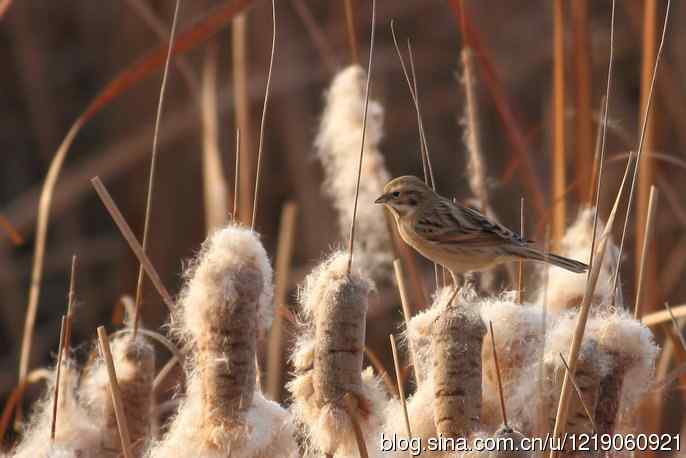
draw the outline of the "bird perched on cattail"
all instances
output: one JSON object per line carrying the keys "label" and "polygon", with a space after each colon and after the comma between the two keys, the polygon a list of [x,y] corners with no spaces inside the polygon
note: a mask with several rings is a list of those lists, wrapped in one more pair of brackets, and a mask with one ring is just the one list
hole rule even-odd
{"label": "bird perched on cattail", "polygon": [[402,176],[389,181],[384,188],[384,192],[374,203],[386,205],[394,216],[398,230],[403,240],[425,257],[449,270],[454,280],[457,274],[483,270],[503,262],[522,260],[546,262],[576,273],[582,273],[588,269],[587,264],[549,253],[544,253],[532,247],[532,242],[523,238],[507,228],[493,221],[474,209],[457,204],[439,195],[418,178],[413,176]]}

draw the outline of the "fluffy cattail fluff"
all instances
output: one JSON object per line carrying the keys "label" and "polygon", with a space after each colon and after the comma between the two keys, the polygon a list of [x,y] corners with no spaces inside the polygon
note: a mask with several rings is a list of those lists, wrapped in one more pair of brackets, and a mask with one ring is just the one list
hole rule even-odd
{"label": "fluffy cattail fluff", "polygon": [[292,359],[296,373],[288,388],[293,397],[292,412],[303,429],[307,444],[308,453],[316,451],[341,457],[355,456],[358,452],[353,429],[349,418],[343,407],[343,397],[349,392],[357,401],[366,442],[369,448],[376,446],[378,433],[381,423],[381,416],[387,400],[379,381],[369,369],[362,371],[368,296],[373,284],[356,270],[347,275],[348,253],[335,252],[307,277],[300,299],[302,328]]}
{"label": "fluffy cattail fluff", "polygon": [[231,225],[216,232],[206,240],[195,262],[189,270],[187,283],[180,297],[180,305],[175,313],[176,324],[188,343],[187,377],[188,381],[187,395],[163,440],[152,448],[150,457],[191,456],[204,458],[245,457],[291,457],[295,450],[288,415],[280,406],[264,399],[256,389],[255,349],[257,337],[268,329],[272,315],[272,271],[265,251],[254,231]]}
{"label": "fluffy cattail fluff", "polygon": [[[560,317],[559,322],[547,335],[546,350],[544,358],[544,397],[547,426],[549,432],[553,432],[559,399],[566,370],[560,357],[560,353],[566,357],[568,353],[576,327],[577,318],[576,314],[567,314]],[[601,380],[609,374],[610,364],[610,357],[599,344],[596,333],[588,325],[576,363],[575,379],[580,390],[585,404],[591,415],[595,420],[600,391]],[[593,434],[593,426],[576,392],[573,391],[569,406],[567,424],[565,430],[569,433],[580,433]]]}
{"label": "fluffy cattail fluff", "polygon": [[[539,303],[546,299],[548,311],[554,314],[571,308],[578,307],[583,297],[586,285],[587,275],[573,273],[553,266],[541,268],[548,269],[548,279],[547,292],[543,286],[539,293]],[[590,256],[593,233],[593,223],[594,209],[582,209],[575,222],[567,231],[562,241],[559,254],[586,262]],[[608,240],[606,251],[604,256],[598,281],[592,302],[596,306],[607,303],[611,293],[611,282],[617,262],[619,251],[612,240]],[[596,231],[598,238],[603,230],[603,223],[599,220]]]}
{"label": "fluffy cattail fluff", "polygon": [[[137,455],[146,447],[152,437],[154,410],[153,383],[155,372],[155,355],[153,346],[142,336],[133,337],[130,333],[111,340],[112,355],[132,446]],[[103,447],[121,452],[121,443],[110,388],[107,366],[102,356],[98,356],[91,365],[86,368],[83,375],[79,393],[82,401],[95,419],[101,431]]]}
{"label": "fluffy cattail fluff", "polygon": [[482,394],[482,378],[481,355],[482,342],[486,329],[478,311],[473,292],[467,291],[463,287],[455,302],[446,306],[432,324],[432,373],[434,393],[433,409],[437,433],[446,437],[465,437],[478,428],[481,410]]}
{"label": "fluffy cattail fluff", "polygon": [[625,311],[618,310],[597,314],[590,323],[591,330],[600,347],[610,358],[610,368],[601,381],[599,401],[597,407],[596,422],[599,434],[613,433],[622,417],[632,419],[634,411],[643,395],[652,386],[656,357],[659,349],[655,343],[651,331],[639,321],[635,320]]}
{"label": "fluffy cattail fluff", "polygon": [[[536,396],[538,389],[533,382],[537,379],[537,372],[531,368],[537,363],[542,346],[543,315],[540,306],[527,304],[522,305],[515,303],[513,294],[505,294],[500,297],[493,297],[482,299],[481,314],[484,323],[492,322],[496,339],[496,347],[504,395],[511,420],[516,422],[527,416],[522,413],[532,410],[531,398]],[[499,400],[497,375],[494,361],[490,334],[486,333],[482,349],[483,391],[482,424],[494,427],[502,421]],[[531,431],[532,425],[519,425],[525,431]]]}
{"label": "fluffy cattail fluff", "polygon": [[77,400],[75,386],[78,379],[78,374],[72,362],[68,360],[63,363],[60,383],[61,387],[59,395],[55,440],[51,443],[50,436],[53,409],[54,389],[55,378],[47,386],[44,398],[36,404],[31,422],[24,431],[23,440],[19,445],[12,456],[16,458],[33,458],[37,457],[56,458],[114,458],[118,456],[119,452],[103,447],[101,439],[101,430],[96,419],[92,417],[88,411],[83,408]]}
{"label": "fluffy cattail fluff", "polygon": [[404,336],[405,343],[407,347],[411,346],[416,355],[414,372],[416,376],[417,382],[420,386],[431,377],[432,363],[431,357],[432,327],[434,322],[444,309],[448,302],[454,291],[452,287],[444,287],[437,291],[433,298],[431,307],[421,311],[413,316],[408,323]]}
{"label": "fluffy cattail fluff", "polygon": [[[339,216],[339,225],[343,239],[348,239],[353,213],[353,204],[356,188],[358,166],[362,135],[365,83],[366,73],[360,66],[354,65],[344,69],[336,75],[327,93],[325,107],[315,144],[316,150],[325,170],[324,190],[332,200]],[[355,240],[355,262],[361,270],[380,282],[390,281],[392,270],[392,249],[383,207],[372,203],[383,191],[384,186],[390,177],[378,146],[383,134],[383,108],[378,101],[369,101],[357,218],[357,228]]]}

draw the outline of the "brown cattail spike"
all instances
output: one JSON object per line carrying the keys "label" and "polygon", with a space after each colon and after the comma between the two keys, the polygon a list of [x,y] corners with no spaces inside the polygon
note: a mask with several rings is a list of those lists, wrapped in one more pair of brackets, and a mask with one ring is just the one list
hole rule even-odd
{"label": "brown cattail spike", "polygon": [[487,330],[479,316],[461,296],[456,305],[450,304],[435,320],[432,327],[433,380],[434,384],[434,419],[437,433],[447,437],[465,437],[478,428],[482,398],[482,375],[481,356],[482,340]]}

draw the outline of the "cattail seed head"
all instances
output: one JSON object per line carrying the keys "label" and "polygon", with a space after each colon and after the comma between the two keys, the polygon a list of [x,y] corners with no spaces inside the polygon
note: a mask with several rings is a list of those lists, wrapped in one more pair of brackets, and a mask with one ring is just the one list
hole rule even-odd
{"label": "cattail seed head", "polygon": [[471,297],[461,291],[457,298],[456,303],[448,305],[435,320],[432,326],[432,370],[434,390],[434,417],[437,433],[447,437],[465,437],[478,429],[482,402],[482,377],[481,354],[482,343],[486,328]]}
{"label": "cattail seed head", "polygon": [[[339,226],[343,240],[349,239],[350,224],[353,218],[353,202],[355,197],[363,124],[364,98],[366,73],[359,65],[353,65],[342,70],[336,75],[327,93],[324,111],[321,120],[315,146],[325,172],[324,191],[331,199],[339,216]],[[383,108],[379,102],[370,99],[367,114],[367,120],[356,223],[357,227],[354,250],[356,263],[361,270],[380,282],[389,282],[392,274],[392,249],[383,208],[372,203],[382,192],[390,176],[378,146],[383,135]]]}
{"label": "cattail seed head", "polygon": [[[539,293],[539,303],[545,298],[549,312],[555,314],[571,308],[578,307],[583,297],[586,286],[587,275],[575,274],[554,266],[546,267],[548,280],[547,286],[542,286]],[[579,214],[574,224],[568,228],[564,237],[561,242],[560,255],[587,262],[590,257],[593,234],[593,223],[594,209],[582,209]],[[608,302],[612,286],[611,281],[613,277],[618,256],[618,249],[611,239],[608,242],[599,277],[592,301],[593,307],[601,307]],[[603,226],[602,222],[598,221],[596,232],[597,237],[600,237]]]}
{"label": "cattail seed head", "polygon": [[350,420],[343,406],[343,397],[349,393],[358,401],[357,409],[363,422],[361,426],[368,444],[375,443],[375,435],[381,424],[381,413],[387,401],[379,382],[370,369],[362,371],[368,296],[372,288],[371,281],[353,269],[351,273],[347,274],[348,252],[335,252],[307,277],[300,297],[302,328],[293,358],[297,376],[287,385],[294,398],[292,410],[298,422],[302,425],[310,447],[321,452],[343,456],[354,456],[357,452],[357,446]]}
{"label": "cattail seed head", "polygon": [[272,271],[265,251],[256,234],[250,230],[233,224],[212,234],[205,242],[196,260],[189,270],[187,283],[183,291],[174,318],[178,333],[186,340],[190,359],[187,363],[188,386],[186,399],[182,402],[167,434],[150,452],[150,458],[173,456],[195,456],[203,458],[246,457],[291,457],[296,449],[293,438],[290,417],[278,404],[266,400],[256,389],[256,368],[255,363],[256,339],[268,331],[273,313]]}
{"label": "cattail seed head", "polygon": [[46,388],[44,398],[35,404],[32,420],[25,428],[22,441],[13,453],[13,458],[32,458],[37,457],[60,458],[115,458],[119,453],[115,450],[110,450],[103,447],[101,429],[98,419],[93,417],[88,410],[84,409],[77,399],[76,386],[78,379],[78,372],[74,363],[65,357],[61,371],[58,410],[54,441],[50,441],[50,433],[53,410],[54,388],[55,378],[52,379]]}
{"label": "cattail seed head", "polygon": [[[155,354],[152,345],[142,336],[133,337],[130,333],[111,340],[110,344],[123,406],[132,443],[138,451],[142,450],[151,438],[154,400],[153,395],[153,383],[155,372]],[[111,393],[106,363],[100,354],[84,372],[79,393],[84,404],[99,421],[105,448],[121,451],[121,444]]]}

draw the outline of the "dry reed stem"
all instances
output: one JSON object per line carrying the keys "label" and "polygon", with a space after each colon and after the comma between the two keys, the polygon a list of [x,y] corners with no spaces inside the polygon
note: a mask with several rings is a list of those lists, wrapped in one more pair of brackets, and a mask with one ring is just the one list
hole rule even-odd
{"label": "dry reed stem", "polygon": [[[167,48],[163,47],[146,54],[119,74],[104,87],[72,124],[56,151],[50,164],[39,198],[36,226],[33,262],[24,330],[22,339],[18,379],[23,380],[28,373],[30,353],[42,278],[49,217],[55,187],[68,152],[76,136],[86,122],[112,101],[141,81],[147,76],[166,62]],[[208,16],[183,32],[174,42],[174,53],[178,55],[188,51],[214,34],[228,23],[234,16],[247,7],[251,0],[231,0],[213,10]],[[18,411],[19,423],[22,417],[20,408]]]}
{"label": "dry reed stem", "polygon": [[369,457],[364,437],[361,426],[362,420],[359,413],[359,406],[357,398],[353,395],[349,393],[346,393],[343,398],[343,407],[349,417],[352,424],[355,437],[360,455],[360,458],[367,458]]}
{"label": "dry reed stem", "polygon": [[[565,374],[560,395],[554,429],[553,438],[560,437],[566,428],[570,397],[569,397],[570,387],[569,374],[574,375],[589,313],[591,300],[594,293],[601,268],[607,243],[611,233],[617,211],[627,179],[632,161],[630,156],[627,167],[607,222],[599,240],[588,275],[584,295],[579,309],[576,327],[567,359],[571,370]],[[555,458],[558,452],[557,450],[550,450],[550,458]]]}
{"label": "dry reed stem", "polygon": [[673,313],[671,308],[668,303],[664,303],[665,308],[670,315],[670,319],[674,328],[675,333],[678,337],[682,347],[682,348],[686,353],[686,340],[684,337],[680,327]]}
{"label": "dry reed stem", "polygon": [[[288,291],[297,226],[297,219],[298,207],[296,203],[289,201],[283,206],[281,214],[275,262],[275,303],[277,307],[288,307]],[[279,401],[281,392],[283,373],[283,317],[277,313],[272,324],[271,332],[269,337],[268,352],[266,392],[272,400]]]}
{"label": "dry reed stem", "polygon": [[[643,149],[649,152],[655,150],[654,127],[654,118],[647,108],[651,90],[651,79],[656,56],[657,14],[657,0],[644,0],[643,5],[643,21],[641,67],[640,102],[638,118],[640,124],[644,113],[646,117]],[[647,224],[650,217],[650,204],[649,199],[652,194],[651,187],[655,181],[655,169],[654,162],[649,155],[640,155],[638,163],[638,192],[636,198],[636,210],[634,238],[635,253],[640,253],[647,248],[642,243],[649,240]],[[659,302],[656,282],[657,278],[657,267],[654,257],[644,258],[635,258],[635,280],[637,287],[637,294],[645,288],[645,310],[653,310]],[[651,247],[650,251],[654,251],[654,242],[650,241]],[[642,284],[644,275],[646,275],[646,283]],[[639,312],[637,308],[635,314]]]}
{"label": "dry reed stem", "polygon": [[351,58],[351,64],[355,65],[360,62],[359,53],[359,49],[356,31],[355,30],[355,19],[354,15],[355,9],[353,4],[354,0],[344,0],[346,27],[347,37]]}
{"label": "dry reed stem", "polygon": [[272,35],[270,56],[262,112],[260,126],[255,179],[254,196],[252,208],[251,227],[254,230],[256,226],[256,222],[262,170],[262,154],[267,110],[270,94],[272,74],[276,42],[276,13],[275,0],[272,0],[271,4],[272,8]]}
{"label": "dry reed stem", "polygon": [[122,451],[125,458],[134,458],[131,449],[131,441],[124,409],[122,402],[120,389],[118,384],[107,333],[103,325],[97,328],[100,349],[103,359],[105,360],[109,381],[109,387],[121,442]]}
{"label": "dry reed stem", "polygon": [[382,360],[379,357],[372,349],[365,345],[363,350],[365,356],[369,361],[381,378],[386,386],[388,393],[397,398],[399,397],[399,392],[396,385],[383,364]]}
{"label": "dry reed stem", "polygon": [[591,69],[591,57],[589,17],[589,0],[575,0],[570,3],[572,20],[574,71],[575,77],[575,95],[574,99],[575,109],[575,143],[577,194],[579,201],[587,205],[592,202],[592,196],[589,196],[587,190],[593,186],[590,178],[593,174],[593,135],[592,131],[593,127],[591,104],[592,92]]}
{"label": "dry reed stem", "polygon": [[[150,218],[152,207],[152,199],[154,188],[158,150],[158,141],[167,82],[173,47],[181,1],[176,0],[167,52],[162,78],[154,127],[147,193],[142,241],[142,251],[144,255],[147,251],[150,222]],[[135,311],[133,321],[134,335],[137,330],[140,315],[140,311],[143,293],[144,269],[142,262],[139,266],[135,300]]]}
{"label": "dry reed stem", "polygon": [[[36,226],[35,244],[28,301],[19,361],[19,368],[18,381],[25,380],[29,367],[32,342],[42,279],[50,208],[57,180],[68,150],[76,135],[87,119],[80,116],[70,129],[55,155],[49,167],[41,193],[38,206],[38,214]],[[15,419],[15,424],[20,424],[23,418],[21,404],[19,401]]]}
{"label": "dry reed stem", "polygon": [[168,291],[164,286],[156,270],[151,262],[144,252],[141,246],[109,193],[102,182],[98,177],[94,177],[91,182],[98,195],[133,252],[136,256],[156,289],[171,311],[174,307],[174,303]]}
{"label": "dry reed stem", "polygon": [[234,178],[234,192],[232,210],[232,218],[233,222],[238,221],[239,201],[240,179],[240,165],[241,145],[240,128],[236,128],[236,138],[235,155]]}
{"label": "dry reed stem", "polygon": [[178,365],[180,361],[176,356],[172,356],[159,371],[155,376],[152,388],[154,396],[157,394],[162,384],[166,378],[177,365]]}
{"label": "dry reed stem", "polygon": [[395,48],[410,94],[415,110],[417,118],[417,123],[420,145],[420,156],[422,163],[424,180],[426,184],[435,190],[435,186],[433,178],[433,174],[429,166],[428,153],[428,149],[426,144],[421,113],[419,107],[419,103],[416,92],[416,79],[413,80],[414,84],[411,80],[401,51],[398,44],[395,29],[395,21],[391,20],[390,25]]}
{"label": "dry reed stem", "polygon": [[413,437],[410,421],[407,409],[405,394],[401,374],[401,370],[395,337],[392,333],[389,337],[391,345],[396,376],[397,388],[403,412],[407,435],[408,438]]}
{"label": "dry reed stem", "polygon": [[464,119],[463,123],[465,130],[463,135],[468,154],[467,171],[471,190],[479,202],[481,211],[487,214],[489,207],[489,196],[486,181],[486,170],[484,158],[481,146],[478,113],[476,79],[473,54],[471,48],[465,47],[461,54],[463,70],[463,81],[466,101]]}
{"label": "dry reed stem", "polygon": [[4,232],[11,242],[16,246],[23,244],[23,239],[19,233],[4,215],[0,214],[0,231]]}
{"label": "dry reed stem", "polygon": [[637,163],[633,173],[631,186],[627,204],[627,209],[624,222],[619,250],[618,266],[615,272],[612,289],[613,293],[613,303],[617,291],[619,275],[619,264],[621,260],[626,235],[633,202],[633,197],[640,165],[641,165],[646,138],[646,133],[653,99],[655,83],[663,50],[668,25],[671,6],[671,0],[667,0],[667,4],[665,12],[663,27],[660,42],[652,72],[650,83],[650,88],[644,105],[643,116],[637,151]]}
{"label": "dry reed stem", "polygon": [[481,363],[482,341],[486,329],[480,317],[463,298],[459,298],[457,305],[448,305],[434,321],[431,332],[432,369],[434,388],[434,420],[437,433],[451,438],[465,437],[478,429],[482,398],[482,367]]}
{"label": "dry reed stem", "polygon": [[[167,42],[170,38],[170,32],[167,25],[157,14],[149,4],[144,0],[126,0],[129,6],[142,20],[155,35],[163,42]],[[199,100],[199,89],[200,85],[192,67],[187,59],[182,56],[180,56],[173,60],[177,68],[182,79],[188,88],[190,95]]]}
{"label": "dry reed stem", "polygon": [[552,236],[552,246],[554,251],[564,236],[566,224],[566,201],[562,197],[565,193],[566,184],[565,123],[565,79],[564,6],[562,0],[554,0],[553,8],[554,12],[554,57],[553,80],[554,85],[553,106],[553,158],[551,164],[552,189],[550,194],[553,201]]}
{"label": "dry reed stem", "polygon": [[588,419],[592,426],[594,435],[598,433],[598,429],[595,423],[593,416],[584,400],[582,391],[576,381],[576,377],[571,373],[569,366],[561,352],[559,356],[566,370],[565,374],[569,374],[570,380],[577,394],[579,400]]}
{"label": "dry reed stem", "polygon": [[356,187],[350,232],[348,251],[349,255],[347,270],[349,276],[352,266],[356,219],[363,162],[364,154],[365,138],[367,127],[367,121],[371,82],[371,77],[373,58],[375,31],[376,7],[376,0],[372,0],[371,32],[370,39],[369,58],[366,78],[363,109],[362,123],[362,127],[358,165]]}
{"label": "dry reed stem", "polygon": [[[597,166],[597,172],[594,168],[594,178],[597,174],[597,183],[590,183],[595,186],[595,199],[594,206],[595,210],[593,220],[593,230],[590,254],[589,257],[589,271],[593,268],[597,233],[600,194],[601,190],[603,175],[603,170],[605,163],[606,140],[608,121],[609,104],[611,91],[612,72],[614,60],[614,40],[615,20],[616,0],[612,0],[610,21],[609,54],[607,76],[606,87],[604,96],[603,113],[601,127],[599,160]],[[616,290],[611,289],[613,298]],[[631,162],[632,152],[629,155],[629,162]],[[620,257],[621,251],[618,255]]]}
{"label": "dry reed stem", "polygon": [[53,397],[52,415],[50,431],[50,440],[54,442],[55,438],[56,426],[58,410],[61,371],[63,355],[65,350],[65,339],[67,323],[67,316],[63,315],[61,319],[60,335],[59,342],[59,347],[56,366],[55,385]]}
{"label": "dry reed stem", "polygon": [[584,202],[587,202],[587,206],[591,206],[595,202],[596,190],[596,180],[600,171],[599,167],[603,142],[603,134],[605,131],[603,128],[605,120],[605,114],[607,110],[607,99],[604,95],[601,99],[600,107],[601,119],[596,134],[596,140],[593,158],[593,164],[591,170],[591,176],[587,190],[588,194]]}
{"label": "dry reed stem", "polygon": [[236,169],[236,177],[239,182],[240,193],[238,209],[234,205],[234,212],[243,224],[248,224],[248,219],[252,212],[254,185],[253,179],[255,168],[252,139],[252,122],[248,83],[250,69],[247,52],[248,14],[244,12],[234,18],[231,29],[233,93],[236,129],[242,134],[237,139],[243,159],[240,163],[240,169]]}
{"label": "dry reed stem", "polygon": [[331,75],[335,73],[339,65],[330,44],[325,32],[317,22],[306,2],[303,0],[291,0],[292,5],[302,22],[324,65]]}
{"label": "dry reed stem", "polygon": [[640,319],[641,309],[641,301],[643,300],[644,278],[645,271],[648,266],[648,259],[655,257],[648,254],[654,233],[655,216],[659,192],[655,186],[651,186],[649,200],[648,211],[646,216],[647,220],[645,223],[643,235],[643,242],[640,260],[634,309],[634,319]]}
{"label": "dry reed stem", "polygon": [[494,334],[492,321],[489,321],[489,326],[491,341],[491,346],[498,386],[498,391],[501,410],[502,418],[502,422],[505,428],[509,429],[506,410],[505,400],[503,391],[503,387],[498,358],[496,348],[496,343]]}
{"label": "dry reed stem", "polygon": [[414,56],[410,40],[408,37],[407,44],[408,56],[412,78],[412,87],[411,92],[415,105],[419,131],[424,157],[425,157],[430,179],[430,184],[433,190],[436,191],[436,183],[427,142],[420,106],[417,79],[414,62]]}
{"label": "dry reed stem", "polygon": [[217,102],[218,97],[217,88],[217,43],[213,41],[208,44],[205,54],[203,65],[201,98],[203,151],[202,161],[205,221],[206,233],[211,233],[215,230],[225,225],[228,221],[229,203],[228,205],[229,190],[223,171],[223,167],[219,145],[218,119]]}
{"label": "dry reed stem", "polygon": [[[426,185],[431,187],[435,192],[436,188],[435,181],[429,156],[429,152],[420,109],[417,86],[417,82],[414,65],[414,60],[409,38],[407,44],[412,77],[411,80],[401,51],[398,44],[393,19],[390,24],[394,45],[415,110],[416,114],[420,146],[420,155],[423,171],[424,180]],[[438,273],[439,269],[438,264],[434,263],[435,288],[439,288],[439,277]]]}
{"label": "dry reed stem", "polygon": [[[393,263],[396,281],[400,295],[405,327],[406,331],[408,329],[409,323],[412,317],[412,312],[410,305],[404,274],[402,263],[399,259],[395,259]],[[418,385],[420,378],[417,373],[416,358],[417,358],[413,342],[408,338],[408,347],[411,364],[415,379]]]}
{"label": "dry reed stem", "polygon": [[[671,320],[670,313],[665,310],[654,312],[647,315],[641,316],[641,322],[649,327],[655,327]],[[678,319],[686,317],[686,304],[671,307],[671,311],[674,317]]]}
{"label": "dry reed stem", "polygon": [[[518,263],[517,280],[517,301],[520,305],[523,300],[524,263],[520,260]],[[520,201],[520,237],[525,239],[525,230],[524,207],[524,198],[522,197]]]}

